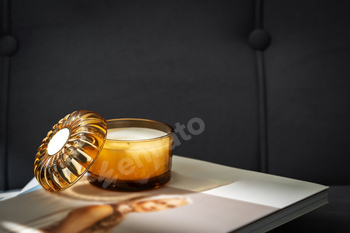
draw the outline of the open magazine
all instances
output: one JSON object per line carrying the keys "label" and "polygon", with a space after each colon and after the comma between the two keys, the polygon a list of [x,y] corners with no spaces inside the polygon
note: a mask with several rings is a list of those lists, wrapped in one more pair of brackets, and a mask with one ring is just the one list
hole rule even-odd
{"label": "open magazine", "polygon": [[[143,232],[161,233],[168,232],[255,232],[257,228],[262,232],[298,216],[322,205],[327,202],[327,187],[321,185],[253,172],[187,159],[177,158],[177,162],[185,162],[187,166],[175,167],[172,180],[169,184],[158,189],[139,192],[118,192],[102,189],[89,184],[85,176],[69,189],[59,192],[50,192],[40,189],[22,194],[16,197],[0,202],[0,232],[67,232],[71,233],[80,232],[86,233],[119,232],[126,232],[130,233]],[[193,169],[181,170],[186,167],[194,167],[196,164],[196,173],[192,172]]]}
{"label": "open magazine", "polygon": [[[117,193],[112,191],[100,190],[94,187],[89,187],[89,195],[83,195],[79,200],[79,194],[72,190],[60,193],[50,193],[42,189],[7,200],[0,203],[1,215],[0,228],[2,232],[92,232],[191,232],[227,232],[237,229],[277,210],[278,208],[236,200],[166,186],[152,191],[132,193]],[[96,196],[91,193],[92,189],[96,189]],[[85,190],[80,190],[83,194]]]}

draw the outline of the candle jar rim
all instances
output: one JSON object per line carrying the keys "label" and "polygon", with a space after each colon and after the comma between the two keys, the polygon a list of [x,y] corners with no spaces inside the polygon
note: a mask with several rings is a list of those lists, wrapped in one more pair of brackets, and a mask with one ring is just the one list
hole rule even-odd
{"label": "candle jar rim", "polygon": [[133,127],[140,128],[145,128],[158,130],[163,132],[166,133],[165,135],[146,139],[105,139],[106,141],[117,142],[128,142],[132,143],[145,142],[149,142],[169,137],[174,133],[174,128],[170,125],[166,123],[159,121],[147,119],[139,118],[114,118],[116,119],[112,119],[106,120],[107,126],[107,131],[108,133],[108,129],[121,128]]}

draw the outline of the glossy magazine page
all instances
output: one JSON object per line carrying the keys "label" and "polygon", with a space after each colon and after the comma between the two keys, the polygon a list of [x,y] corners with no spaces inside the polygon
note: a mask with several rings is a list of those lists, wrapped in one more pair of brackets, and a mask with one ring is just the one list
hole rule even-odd
{"label": "glossy magazine page", "polygon": [[248,232],[262,226],[270,229],[325,204],[327,200],[327,187],[312,183],[229,167],[197,160],[174,156],[173,163],[172,178],[166,186],[153,190],[138,192],[121,192],[111,191],[93,186],[84,177],[71,187],[63,191],[55,192],[49,192],[35,185],[35,179],[29,183],[34,183],[34,187],[25,187],[21,195],[0,202],[0,232],[100,232],[163,232],[229,232],[233,231]]}
{"label": "glossy magazine page", "polygon": [[2,232],[131,232],[228,232],[239,228],[271,213],[279,209],[275,207],[262,205],[181,189],[166,186],[162,188],[150,191],[133,193],[122,193],[100,189],[88,184],[78,186],[75,191],[74,187],[62,192],[52,193],[42,189],[0,202],[0,227]]}

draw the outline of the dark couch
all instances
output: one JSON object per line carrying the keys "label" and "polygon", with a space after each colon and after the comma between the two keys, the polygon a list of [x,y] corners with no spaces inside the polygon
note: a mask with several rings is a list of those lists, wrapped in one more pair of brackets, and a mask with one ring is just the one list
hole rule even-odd
{"label": "dark couch", "polygon": [[[37,148],[48,131],[63,116],[75,110],[86,109],[98,112],[107,119],[127,117],[149,118],[166,122],[173,125],[184,125],[186,137],[179,136],[180,145],[175,148],[175,154],[246,169],[254,170],[329,185],[329,204],[298,219],[279,227],[275,232],[345,232],[350,229],[350,142],[350,29],[350,3],[346,1],[290,1],[254,1],[250,0],[228,1],[123,1],[111,0],[47,1],[1,0],[1,32],[0,49],[1,55],[0,158],[1,190],[21,188],[33,177],[33,163]],[[205,123],[205,130],[198,135],[190,134],[188,127],[198,129],[201,125],[191,124],[196,116]]]}

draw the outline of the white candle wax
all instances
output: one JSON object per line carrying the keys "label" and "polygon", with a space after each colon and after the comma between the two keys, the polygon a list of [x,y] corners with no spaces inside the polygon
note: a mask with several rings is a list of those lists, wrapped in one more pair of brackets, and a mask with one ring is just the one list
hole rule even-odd
{"label": "white candle wax", "polygon": [[108,129],[107,132],[107,139],[114,140],[144,140],[161,137],[166,135],[166,133],[162,131],[154,129],[138,127],[126,127],[124,128],[118,128]]}

